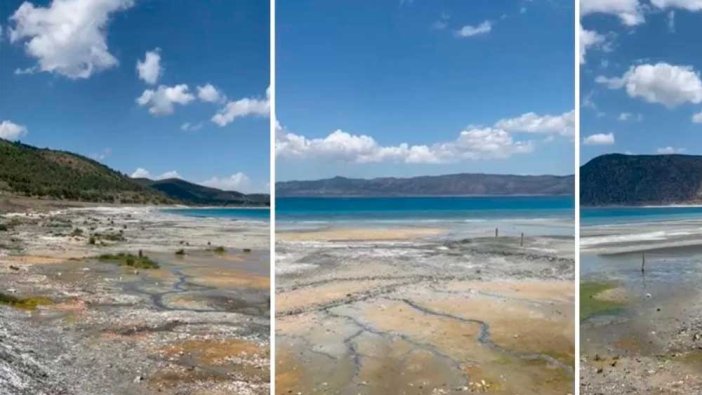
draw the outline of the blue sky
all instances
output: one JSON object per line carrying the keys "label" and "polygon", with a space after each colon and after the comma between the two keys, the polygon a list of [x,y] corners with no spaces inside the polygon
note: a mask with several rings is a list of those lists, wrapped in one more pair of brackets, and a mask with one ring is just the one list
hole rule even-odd
{"label": "blue sky", "polygon": [[277,93],[277,180],[312,179],[339,175],[355,177],[404,176],[466,172],[530,174],[573,174],[574,11],[572,2],[541,0],[526,1],[456,0],[353,1],[300,0],[277,2]]}
{"label": "blue sky", "polygon": [[612,0],[608,2],[593,0],[582,0],[582,22],[581,45],[585,50],[581,66],[581,159],[583,163],[601,154],[614,152],[637,154],[701,153],[702,121],[702,105],[702,80],[699,73],[702,68],[702,58],[699,54],[702,16],[702,2],[695,0]]}
{"label": "blue sky", "polygon": [[[0,92],[0,137],[19,139],[28,144],[72,151],[98,159],[109,166],[130,175],[140,168],[153,178],[177,174],[183,179],[227,189],[249,191],[267,191],[269,170],[269,126],[267,89],[269,85],[269,6],[266,0],[219,0],[174,2],[170,0],[78,0],[30,1],[3,0],[0,4]],[[144,63],[139,73],[136,62]]]}

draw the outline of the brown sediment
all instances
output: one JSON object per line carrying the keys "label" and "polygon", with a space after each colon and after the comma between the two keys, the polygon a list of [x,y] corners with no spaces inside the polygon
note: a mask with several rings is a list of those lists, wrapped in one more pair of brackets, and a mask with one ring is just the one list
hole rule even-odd
{"label": "brown sediment", "polygon": [[309,231],[281,232],[276,234],[277,240],[286,241],[317,241],[321,240],[328,241],[391,241],[410,240],[424,237],[437,236],[446,232],[446,229],[436,228],[402,228],[384,229],[362,228],[336,228],[332,229]]}
{"label": "brown sediment", "polygon": [[[269,379],[267,367],[268,355],[268,347],[255,342],[238,339],[215,340],[204,339],[174,342],[157,351],[158,356],[174,364],[156,373],[150,379],[150,386],[175,388],[187,383],[195,383],[199,381],[224,382],[235,380],[245,381],[251,383],[266,383]],[[214,388],[211,393],[218,393]]]}
{"label": "brown sediment", "polygon": [[387,280],[370,280],[361,282],[349,281],[334,282],[318,286],[295,289],[281,294],[276,300],[276,315],[282,315],[299,310],[313,308],[316,306],[326,305],[331,303],[349,298],[358,293],[365,292],[387,285],[397,283],[397,281]]}
{"label": "brown sediment", "polygon": [[51,310],[69,313],[79,314],[87,311],[88,307],[84,300],[76,298],[71,298],[73,299],[66,300],[59,303],[56,303],[46,306],[46,310]]}
{"label": "brown sediment", "polygon": [[23,265],[32,265],[55,264],[60,264],[72,259],[80,259],[84,257],[71,254],[63,256],[44,256],[30,255],[12,256],[2,257],[2,261],[5,261],[10,264]]}
{"label": "brown sediment", "polygon": [[626,288],[622,287],[618,287],[607,289],[592,296],[597,300],[607,302],[612,302],[620,304],[629,303],[631,299],[629,292]]}
{"label": "brown sediment", "polygon": [[515,298],[545,302],[549,301],[567,303],[572,303],[574,298],[573,291],[573,284],[569,281],[513,281],[502,280],[498,281],[483,282],[475,281],[450,281],[445,284],[446,291],[461,291],[470,292],[474,290],[488,294],[493,293],[505,298]]}
{"label": "brown sediment", "polygon": [[[427,299],[414,299],[415,303],[426,309],[465,319],[476,319],[490,326],[490,340],[500,347],[523,353],[540,353],[548,355],[566,364],[572,364],[574,356],[574,327],[572,301],[554,302],[551,295],[547,298],[537,298],[528,292],[529,288],[534,286],[533,281],[517,287],[525,290],[516,294],[509,290],[506,294],[492,293],[488,296],[476,295],[467,297],[460,295]],[[565,295],[573,295],[574,288],[571,282],[563,282],[557,286],[541,284],[535,287],[539,293],[545,288],[561,289]],[[523,294],[526,300],[519,299]]]}
{"label": "brown sediment", "polygon": [[280,394],[299,393],[298,388],[310,388],[311,384],[304,381],[310,376],[306,371],[306,366],[299,361],[293,354],[295,353],[292,348],[278,346],[276,349],[276,394]]}
{"label": "brown sediment", "polygon": [[217,365],[229,363],[234,358],[244,358],[268,355],[268,349],[255,342],[237,339],[228,339],[224,340],[189,340],[173,343],[165,347],[161,351],[161,355],[166,358],[182,357],[185,353],[197,361],[207,365]]}
{"label": "brown sediment", "polygon": [[[262,289],[266,290],[270,288],[270,278],[267,276],[257,275],[249,273],[232,271],[225,273],[196,275],[191,281],[195,284],[199,284],[214,287],[227,288],[238,287]],[[193,272],[189,270],[184,271],[189,274]]]}

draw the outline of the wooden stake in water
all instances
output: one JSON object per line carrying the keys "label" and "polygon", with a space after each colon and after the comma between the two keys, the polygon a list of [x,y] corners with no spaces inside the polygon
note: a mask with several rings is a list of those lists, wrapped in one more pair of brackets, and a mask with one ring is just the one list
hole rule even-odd
{"label": "wooden stake in water", "polygon": [[523,232],[521,233],[520,246],[522,246],[523,248],[524,242],[524,234]]}
{"label": "wooden stake in water", "polygon": [[645,253],[642,253],[642,257],[641,272],[644,273],[645,271]]}
{"label": "wooden stake in water", "polygon": [[498,229],[496,226],[495,231],[495,238],[498,238]]}

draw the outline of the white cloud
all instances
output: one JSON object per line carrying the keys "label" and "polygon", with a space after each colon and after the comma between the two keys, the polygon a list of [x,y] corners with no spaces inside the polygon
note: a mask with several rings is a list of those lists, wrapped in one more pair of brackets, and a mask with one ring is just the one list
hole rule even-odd
{"label": "white cloud", "polygon": [[700,112],[696,112],[698,113],[693,114],[692,118],[692,122],[695,123],[702,123],[702,111]]}
{"label": "white cloud", "polygon": [[557,134],[565,136],[572,136],[574,132],[574,111],[570,111],[556,116],[550,115],[539,115],[532,112],[526,113],[516,118],[502,119],[495,124],[495,128],[502,129],[509,132],[542,133],[545,134]]}
{"label": "white cloud", "polygon": [[203,101],[206,102],[214,103],[218,102],[224,98],[217,88],[212,85],[208,83],[207,85],[197,87],[198,94],[198,98]]}
{"label": "white cloud", "polygon": [[666,146],[668,147],[659,148],[655,151],[659,154],[672,154],[681,153],[685,151],[685,149],[683,148],[675,148],[671,146]]}
{"label": "white cloud", "polygon": [[492,23],[487,20],[476,26],[467,25],[462,27],[461,29],[456,32],[456,36],[463,38],[473,37],[474,36],[487,34],[491,32],[492,28]]}
{"label": "white cloud", "polygon": [[10,18],[11,24],[9,36],[12,43],[25,42],[25,52],[38,61],[37,68],[42,71],[56,73],[72,79],[89,78],[93,73],[113,67],[119,62],[109,51],[106,40],[106,30],[111,14],[129,8],[134,4],[134,0],[53,0],[48,7],[35,7],[32,3],[25,1]]}
{"label": "white cloud", "polygon": [[432,27],[437,30],[442,30],[447,29],[450,18],[450,14],[446,13],[442,13],[437,21],[436,20],[432,26]]}
{"label": "white cloud", "polygon": [[644,19],[642,7],[638,0],[580,0],[581,14],[583,16],[598,13],[614,15],[618,17],[624,25],[633,26],[643,23]]}
{"label": "white cloud", "polygon": [[168,115],[173,113],[175,104],[186,105],[193,101],[195,97],[189,92],[189,88],[185,83],[171,87],[160,85],[155,91],[147,88],[136,101],[139,105],[149,107],[149,112],[154,115]]}
{"label": "white cloud", "polygon": [[620,89],[624,87],[629,97],[640,98],[647,102],[663,104],[667,107],[674,107],[684,103],[702,103],[702,80],[700,80],[699,73],[689,66],[678,66],[665,63],[658,63],[654,65],[648,64],[633,66],[620,78],[608,78],[601,76],[596,78],[597,82],[605,85],[611,89]]}
{"label": "white cloud", "polygon": [[643,118],[642,114],[636,114],[625,112],[621,113],[620,113],[617,119],[624,122],[629,121],[641,121]]}
{"label": "white cloud", "polygon": [[169,171],[168,171],[156,177],[156,178],[160,180],[162,179],[177,178],[181,178],[181,177],[177,171],[173,170]]}
{"label": "white cloud", "polygon": [[147,83],[152,85],[156,83],[164,70],[160,64],[161,58],[158,47],[155,50],[146,52],[144,61],[138,60],[136,67],[139,77]]}
{"label": "white cloud", "polygon": [[422,164],[457,162],[462,160],[493,159],[507,158],[515,154],[529,153],[534,149],[531,142],[515,141],[507,131],[490,127],[484,128],[470,128],[461,132],[455,140],[431,145],[411,145],[404,143],[392,146],[382,146],[371,137],[366,135],[356,135],[337,130],[325,137],[309,139],[303,136],[288,132],[279,127],[276,136],[276,155],[285,158],[310,159],[310,158],[351,163],[373,163],[388,162]]}
{"label": "white cloud", "polygon": [[610,145],[614,144],[615,140],[613,133],[601,134],[594,134],[587,137],[583,140],[583,144],[588,145]]}
{"label": "white cloud", "polygon": [[227,125],[232,122],[237,118],[249,116],[268,116],[270,109],[270,87],[266,92],[266,99],[245,98],[234,101],[230,101],[216,114],[211,119],[211,121],[222,127]]}
{"label": "white cloud", "polygon": [[0,122],[0,138],[5,140],[14,141],[18,140],[24,136],[28,134],[28,130],[25,126],[16,124],[8,120],[3,120],[5,121]]}
{"label": "white cloud", "polygon": [[684,9],[690,11],[698,11],[702,10],[702,0],[651,0],[651,3],[655,6],[662,9],[669,8],[677,8]]}
{"label": "white cloud", "polygon": [[101,161],[105,159],[111,155],[112,151],[109,147],[97,153],[90,155],[91,158],[98,161]]}
{"label": "white cloud", "polygon": [[186,122],[181,125],[180,129],[183,131],[196,131],[200,130],[203,126],[204,125],[200,122],[193,124],[189,122]]}
{"label": "white cloud", "polygon": [[218,178],[220,177],[214,177],[202,182],[202,185],[223,190],[243,192],[249,192],[251,188],[251,181],[247,175],[241,172],[238,172],[228,177]]}
{"label": "white cloud", "polygon": [[33,74],[37,72],[37,68],[35,67],[30,67],[26,68],[18,68],[14,70],[14,74],[17,75],[28,75]]}
{"label": "white cloud", "polygon": [[675,26],[675,11],[670,11],[667,15],[667,23],[669,32],[674,33],[676,29]]}
{"label": "white cloud", "polygon": [[586,63],[586,54],[588,49],[601,47],[605,44],[606,40],[605,36],[598,33],[594,31],[587,30],[580,26],[580,63],[582,64]]}
{"label": "white cloud", "polygon": [[150,178],[151,176],[149,171],[145,169],[141,168],[137,168],[131,175],[130,177],[133,178]]}
{"label": "white cloud", "polygon": [[182,178],[177,171],[173,170],[165,172],[157,176],[153,177],[149,171],[143,168],[138,168],[129,176],[132,178],[151,178],[159,180],[171,178]]}

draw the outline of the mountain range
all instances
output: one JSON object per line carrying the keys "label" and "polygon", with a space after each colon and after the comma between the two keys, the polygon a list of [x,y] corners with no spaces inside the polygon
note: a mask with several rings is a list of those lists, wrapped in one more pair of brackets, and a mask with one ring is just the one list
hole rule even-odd
{"label": "mountain range", "polygon": [[288,181],[276,183],[276,197],[389,197],[412,196],[488,196],[547,195],[551,196],[564,195],[572,195],[574,191],[574,176],[563,176],[541,175],[534,176],[478,174],[463,173],[459,174],[432,176],[424,176],[405,178],[388,177],[368,179],[337,177],[327,179],[308,181]]}

